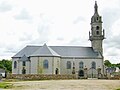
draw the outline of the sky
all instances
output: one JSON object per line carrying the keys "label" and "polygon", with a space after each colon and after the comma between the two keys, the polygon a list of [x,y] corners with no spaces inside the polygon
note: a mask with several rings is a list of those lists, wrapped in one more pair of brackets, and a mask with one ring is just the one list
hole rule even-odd
{"label": "sky", "polygon": [[[18,52],[26,46],[29,45],[37,45],[41,46],[45,43],[49,46],[82,46],[89,47],[91,46],[91,42],[89,40],[89,32],[91,29],[90,23],[91,21],[91,17],[93,16],[94,12],[94,8],[95,0],[0,0],[0,59],[9,59]],[[120,32],[119,28],[120,26],[120,0],[97,0],[98,8],[99,15],[102,16],[103,25],[103,29],[105,29],[105,35],[106,39],[103,42],[104,55],[104,59],[110,60],[111,63],[120,63],[120,38],[119,40]]]}

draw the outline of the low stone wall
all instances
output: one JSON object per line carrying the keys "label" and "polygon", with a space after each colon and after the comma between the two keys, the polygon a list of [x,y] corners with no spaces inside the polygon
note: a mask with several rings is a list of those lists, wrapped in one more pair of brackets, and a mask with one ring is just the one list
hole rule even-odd
{"label": "low stone wall", "polygon": [[120,80],[120,75],[113,75],[115,76],[110,78],[110,79],[115,80]]}
{"label": "low stone wall", "polygon": [[76,75],[50,75],[36,74],[8,74],[7,77],[7,79],[16,79],[29,80],[53,80],[66,79],[77,79]]}

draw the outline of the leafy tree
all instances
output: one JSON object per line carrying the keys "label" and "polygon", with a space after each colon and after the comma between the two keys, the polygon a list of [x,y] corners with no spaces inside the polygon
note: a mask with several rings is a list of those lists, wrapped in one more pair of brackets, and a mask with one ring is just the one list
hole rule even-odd
{"label": "leafy tree", "polygon": [[4,65],[0,63],[0,68],[1,68],[5,69]]}
{"label": "leafy tree", "polygon": [[105,60],[104,63],[105,66],[110,67],[112,66],[110,61],[109,60]]}
{"label": "leafy tree", "polygon": [[112,64],[109,60],[105,60],[104,63],[105,66],[110,67],[114,67],[112,68],[118,67],[120,70],[120,63],[114,64]]}
{"label": "leafy tree", "polygon": [[118,67],[119,67],[120,70],[120,63],[119,63],[115,65]]}
{"label": "leafy tree", "polygon": [[11,60],[7,60],[3,59],[4,60],[0,61],[0,68],[2,68],[9,72],[13,71],[12,70],[12,61]]}

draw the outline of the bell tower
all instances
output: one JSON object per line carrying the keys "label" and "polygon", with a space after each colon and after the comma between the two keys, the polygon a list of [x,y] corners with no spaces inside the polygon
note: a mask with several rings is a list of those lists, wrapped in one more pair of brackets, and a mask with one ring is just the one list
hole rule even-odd
{"label": "bell tower", "polygon": [[99,17],[98,10],[97,2],[95,0],[94,10],[94,14],[91,19],[91,24],[90,22],[91,26],[91,31],[89,33],[89,40],[91,41],[91,45],[94,50],[94,51],[99,52],[102,54],[103,54],[103,52],[102,43],[105,38],[104,37],[104,30],[102,30],[102,25],[103,21],[102,23],[102,18],[100,15]]}

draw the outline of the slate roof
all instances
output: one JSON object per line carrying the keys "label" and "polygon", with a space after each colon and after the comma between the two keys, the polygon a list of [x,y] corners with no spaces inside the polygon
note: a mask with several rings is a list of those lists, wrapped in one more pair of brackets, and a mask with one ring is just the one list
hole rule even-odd
{"label": "slate roof", "polygon": [[31,55],[29,56],[61,56],[59,55],[53,50],[45,44],[41,47]]}
{"label": "slate roof", "polygon": [[101,55],[99,53],[95,52],[94,51],[92,47],[87,47],[73,46],[52,46],[50,47],[60,55],[64,57],[82,57],[80,58],[87,57],[95,57],[93,58],[101,57]]}
{"label": "slate roof", "polygon": [[47,46],[46,44],[42,46],[27,46],[24,48],[22,50],[12,57],[12,58],[19,57],[23,57],[23,55],[26,55],[26,57],[35,56],[52,56],[67,57],[71,57],[86,58],[103,58],[101,54],[97,52],[94,51],[92,47],[88,47],[74,46]]}
{"label": "slate roof", "polygon": [[21,56],[26,55],[28,57],[32,54],[41,47],[39,46],[27,46],[24,48],[15,55],[14,54],[13,58],[16,57],[23,57]]}

